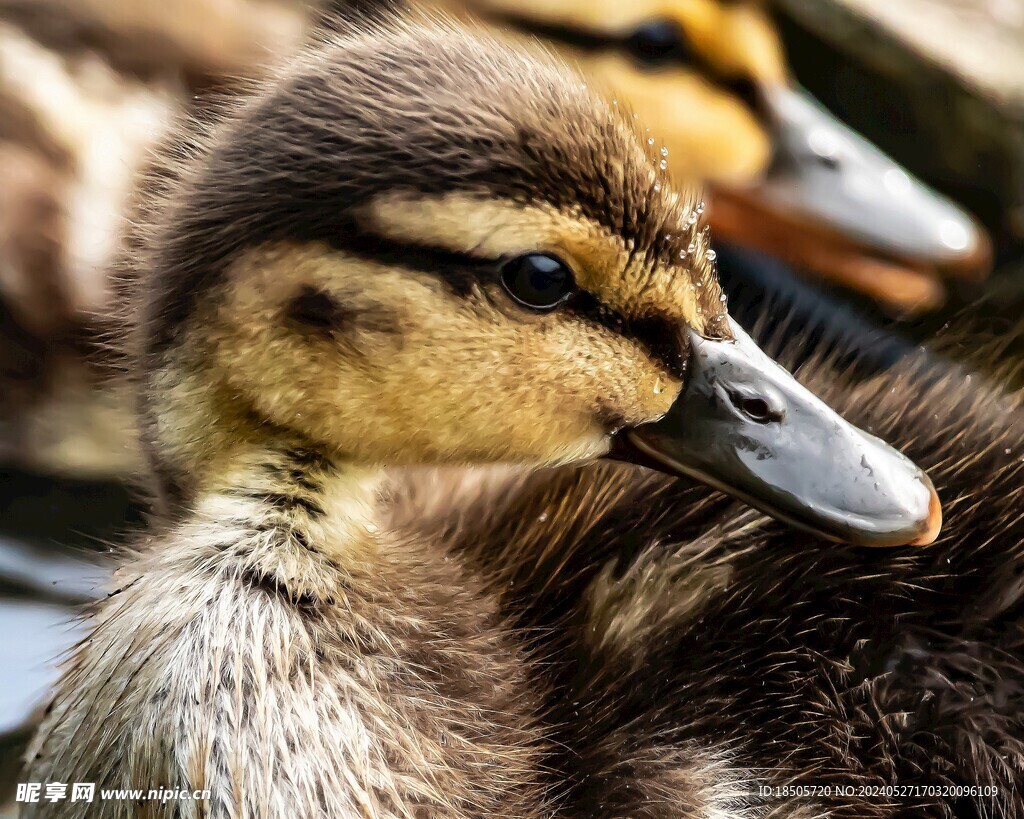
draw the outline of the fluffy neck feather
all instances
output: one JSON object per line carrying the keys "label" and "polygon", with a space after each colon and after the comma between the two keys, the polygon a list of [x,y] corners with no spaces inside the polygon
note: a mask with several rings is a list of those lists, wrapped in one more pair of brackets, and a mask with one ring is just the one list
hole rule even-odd
{"label": "fluffy neck feather", "polygon": [[376,561],[383,546],[376,521],[380,471],[328,457],[282,436],[272,435],[262,443],[243,445],[220,459],[219,468],[200,482],[190,516],[201,528],[208,522],[246,553],[236,555],[244,570],[295,599],[330,600],[336,590],[334,581],[324,579],[338,574],[363,573]]}

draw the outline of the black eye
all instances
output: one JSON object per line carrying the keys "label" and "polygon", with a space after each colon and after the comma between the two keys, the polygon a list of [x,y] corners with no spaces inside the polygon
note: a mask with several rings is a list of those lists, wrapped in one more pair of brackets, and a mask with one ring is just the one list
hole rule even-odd
{"label": "black eye", "polygon": [[575,291],[575,284],[571,271],[563,262],[553,256],[537,253],[530,253],[510,260],[504,264],[501,270],[501,282],[512,298],[524,306],[537,310],[551,310],[566,300]]}
{"label": "black eye", "polygon": [[632,54],[640,61],[651,64],[661,64],[671,60],[681,60],[686,54],[686,36],[679,24],[672,20],[656,19],[641,24],[628,39],[628,46]]}

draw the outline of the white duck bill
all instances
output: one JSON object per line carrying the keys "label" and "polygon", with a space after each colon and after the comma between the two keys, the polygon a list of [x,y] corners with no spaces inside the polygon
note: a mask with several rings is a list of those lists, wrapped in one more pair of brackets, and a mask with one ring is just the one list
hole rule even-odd
{"label": "white duck bill", "polygon": [[[894,448],[845,421],[761,351],[749,336],[733,322],[734,341],[710,340],[691,332],[692,347],[686,386],[663,420],[625,432],[634,447],[665,471],[692,477],[738,498],[773,517],[826,538],[877,547],[930,542],[937,536],[941,518],[936,493],[924,472]],[[746,410],[752,406],[757,410],[753,418]]]}
{"label": "white duck bill", "polygon": [[760,195],[780,208],[804,215],[808,221],[852,238],[876,252],[942,267],[960,264],[981,252],[985,241],[975,221],[951,201],[916,179],[871,143],[839,121],[802,89],[774,84],[761,90],[775,132],[776,160],[768,176],[758,189]]}

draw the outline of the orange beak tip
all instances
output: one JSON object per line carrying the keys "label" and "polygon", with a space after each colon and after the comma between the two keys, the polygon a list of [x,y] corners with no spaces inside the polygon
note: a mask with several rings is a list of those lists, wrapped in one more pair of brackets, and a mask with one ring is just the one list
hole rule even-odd
{"label": "orange beak tip", "polygon": [[909,544],[915,546],[927,546],[935,542],[939,535],[942,527],[943,520],[941,503],[937,494],[933,491],[931,497],[927,522],[927,527],[923,533]]}

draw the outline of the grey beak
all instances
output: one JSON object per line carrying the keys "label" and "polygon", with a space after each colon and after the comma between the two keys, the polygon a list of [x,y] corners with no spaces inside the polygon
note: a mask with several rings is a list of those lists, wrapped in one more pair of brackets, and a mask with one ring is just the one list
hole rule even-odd
{"label": "grey beak", "polygon": [[709,340],[691,332],[691,354],[686,385],[663,420],[619,432],[638,461],[671,473],[689,476],[737,497],[773,517],[827,538],[871,546],[924,545],[936,539],[941,525],[941,508],[930,480],[913,462],[880,440],[846,422],[758,348],[751,338],[733,321],[734,341]]}
{"label": "grey beak", "polygon": [[909,262],[944,268],[967,268],[984,263],[989,253],[987,237],[967,213],[908,173],[867,140],[853,132],[802,90],[781,85],[762,88],[762,98],[775,132],[776,160],[766,180],[757,190],[765,200],[789,212],[803,214],[806,220],[855,240],[873,250]]}

